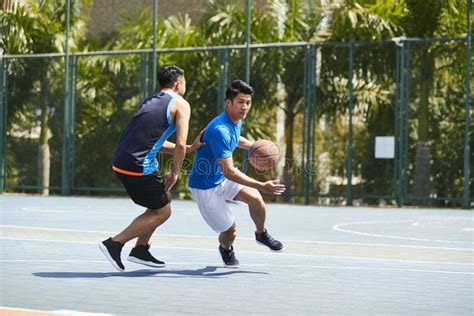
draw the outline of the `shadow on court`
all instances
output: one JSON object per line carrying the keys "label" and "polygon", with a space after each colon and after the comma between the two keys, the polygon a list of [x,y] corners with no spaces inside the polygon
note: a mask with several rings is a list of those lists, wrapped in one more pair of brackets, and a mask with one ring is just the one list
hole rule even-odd
{"label": "shadow on court", "polygon": [[[98,278],[121,277],[129,277],[131,278],[155,276],[172,278],[187,277],[193,277],[216,278],[233,274],[269,274],[265,272],[246,271],[239,269],[234,269],[212,266],[208,266],[204,268],[195,270],[188,269],[186,270],[149,270],[149,269],[126,272],[35,272],[33,275],[44,278],[62,278],[66,279],[75,278]],[[216,272],[217,269],[223,269],[226,271]]]}

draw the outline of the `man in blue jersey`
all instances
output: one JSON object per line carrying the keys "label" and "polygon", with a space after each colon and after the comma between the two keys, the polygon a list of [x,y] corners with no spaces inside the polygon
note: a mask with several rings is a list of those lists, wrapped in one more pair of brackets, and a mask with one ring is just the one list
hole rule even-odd
{"label": "man in blue jersey", "polygon": [[212,229],[219,234],[219,250],[225,265],[229,267],[238,267],[239,263],[233,250],[233,242],[236,236],[236,225],[230,207],[226,204],[226,200],[236,200],[248,204],[251,217],[256,227],[255,237],[257,242],[270,248],[270,250],[278,252],[283,250],[284,245],[269,234],[265,228],[266,206],[259,191],[279,195],[285,191],[285,186],[277,180],[262,182],[256,180],[246,175],[234,167],[232,157],[233,151],[238,147],[248,151],[253,143],[240,135],[242,123],[251,107],[253,88],[242,80],[234,80],[226,91],[226,110],[210,122],[205,129],[202,139],[207,145],[198,149],[195,156],[191,173],[189,179],[189,186],[203,218]]}
{"label": "man in blue jersey", "polygon": [[[186,83],[184,72],[181,68],[172,65],[159,68],[158,79],[161,89],[159,93],[143,100],[140,107],[131,120],[122,135],[113,155],[113,164],[112,168],[134,202],[139,205],[147,208],[145,212],[133,220],[131,224],[117,235],[99,243],[100,248],[106,257],[117,270],[124,271],[125,268],[121,260],[121,251],[124,244],[132,239],[137,238],[136,244],[126,260],[153,267],[162,267],[165,263],[153,257],[149,251],[149,241],[154,230],[167,220],[171,215],[169,190],[173,187],[177,180],[185,154],[194,151],[202,145],[200,141],[201,133],[192,145],[186,145],[191,108],[189,104],[183,97],[186,90]],[[163,179],[158,170],[158,164],[156,156],[159,151],[170,154],[174,156],[171,172]],[[167,142],[167,137],[176,132],[176,143]]]}

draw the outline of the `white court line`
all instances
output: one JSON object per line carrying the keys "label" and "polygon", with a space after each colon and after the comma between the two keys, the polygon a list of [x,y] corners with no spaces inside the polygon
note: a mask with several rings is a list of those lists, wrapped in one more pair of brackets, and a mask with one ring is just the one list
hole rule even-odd
{"label": "white court line", "polygon": [[356,222],[352,222],[336,224],[331,228],[337,231],[354,234],[366,236],[375,237],[406,240],[418,241],[439,242],[443,243],[464,244],[474,244],[474,242],[464,241],[459,241],[439,240],[418,238],[406,237],[387,235],[368,233],[347,229],[340,228],[343,226],[356,225],[368,225],[384,223],[408,222],[413,222],[413,220],[396,220],[392,221],[378,221]]}
{"label": "white court line", "polygon": [[29,229],[37,230],[56,231],[74,232],[85,233],[104,233],[108,234],[113,233],[117,233],[115,232],[103,231],[83,230],[68,229],[62,228],[51,228],[45,227],[25,226],[5,225],[0,225],[0,228],[10,228]]}
{"label": "white court line", "polygon": [[[44,239],[24,238],[23,238],[1,237],[0,235],[0,240],[7,240],[26,241],[45,242],[51,242],[66,243],[83,244],[87,244],[91,245],[94,244],[94,245],[99,243],[99,241],[95,242],[78,241],[68,240],[64,240]],[[128,245],[124,246],[127,247],[127,246]]]}
{"label": "white court line", "polygon": [[0,262],[11,263],[31,262],[50,263],[109,263],[109,261],[105,260],[70,260],[42,259],[0,259]]}
{"label": "white court line", "polygon": [[[433,273],[469,275],[474,275],[474,272],[466,272],[442,270],[409,269],[397,268],[381,268],[369,267],[347,266],[342,267],[334,266],[310,265],[280,264],[249,263],[245,263],[240,265],[243,267],[252,267],[275,268],[321,269],[344,270],[392,271],[412,272]],[[0,262],[5,263],[17,263],[21,262],[30,263],[35,262],[58,263],[108,263],[108,261],[102,260],[103,261],[93,260],[52,260],[30,259],[21,260],[19,259],[0,259]],[[177,262],[173,263],[166,263],[166,267],[156,269],[156,271],[164,271],[161,269],[171,266],[190,266],[194,265],[205,266],[216,266],[216,263],[202,262]],[[135,270],[127,271],[128,272],[132,272]],[[154,269],[148,269],[152,271]]]}
{"label": "white court line", "polygon": [[[469,248],[436,247],[425,246],[411,245],[388,244],[376,243],[359,243],[337,242],[320,241],[296,240],[286,240],[286,239],[282,241],[289,242],[313,244],[347,245],[377,246],[398,247],[409,248],[431,249],[454,250],[474,250]],[[0,228],[13,228],[35,230],[55,231],[64,232],[92,233],[109,234],[116,234],[117,232],[104,231],[82,230],[67,229],[42,227],[26,226],[4,225],[0,225]],[[217,236],[189,235],[175,234],[159,234],[155,236],[170,237],[177,237],[211,239],[215,240]],[[253,241],[255,238],[241,237],[237,238],[241,240]],[[350,223],[344,223],[333,226],[334,230],[341,230],[334,228],[335,226],[347,224],[352,224]],[[0,239],[4,238],[0,235]],[[400,239],[406,239],[404,238],[397,238]],[[367,234],[365,233],[359,233],[362,234]]]}
{"label": "white court line", "polygon": [[[49,207],[35,206],[29,206],[27,207],[22,207],[21,210],[23,212],[44,213],[70,213],[76,211],[83,211],[84,209],[88,209],[92,208],[90,206],[86,207],[70,206],[61,206],[57,207],[51,206],[53,207],[47,206]],[[3,210],[2,213],[18,213],[18,210]]]}
{"label": "white court line", "polygon": [[91,207],[89,206],[82,207],[78,206],[29,206],[25,207],[22,207],[22,210],[25,211],[41,211],[55,209],[56,207],[56,210],[76,210],[91,209]]}
{"label": "white court line", "polygon": [[[294,254],[282,252],[280,253],[270,252],[272,251],[264,252],[244,250],[239,250],[239,253],[243,253],[263,255],[279,256],[300,257],[332,258],[337,259],[365,260],[368,261],[395,262],[408,263],[435,264],[441,264],[474,266],[474,264],[469,263],[449,262],[424,261],[414,260],[395,259],[381,258],[361,257],[345,256],[325,255],[303,254]],[[0,237],[0,240],[10,240],[23,241],[44,242],[71,243],[94,245],[98,245],[98,242],[70,241],[68,240],[49,240],[43,239],[21,238],[13,238],[5,237],[7,238]],[[215,249],[199,248],[168,246],[161,246],[157,245],[156,248],[165,249],[179,250],[202,251],[206,251],[215,252]],[[132,246],[125,245],[126,249],[127,248]]]}

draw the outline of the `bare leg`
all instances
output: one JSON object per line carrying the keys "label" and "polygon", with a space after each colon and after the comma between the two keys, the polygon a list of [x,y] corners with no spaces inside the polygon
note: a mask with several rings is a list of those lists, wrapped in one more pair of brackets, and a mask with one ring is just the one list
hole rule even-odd
{"label": "bare leg", "polygon": [[[146,232],[145,231],[142,235],[138,236],[136,243],[136,246],[141,245],[148,245],[150,239],[153,233],[156,229],[159,226],[170,217],[168,216],[164,221],[159,224],[156,228],[150,231]],[[168,198],[169,204],[166,206],[164,207],[170,207],[170,205],[172,198],[170,192],[166,192]],[[171,214],[171,209],[169,213]],[[161,211],[159,210],[158,210],[156,211]]]}
{"label": "bare leg", "polygon": [[144,245],[148,245],[149,243],[149,241],[153,233],[156,229],[156,228],[151,231],[143,234],[139,236],[138,237],[135,246]]}
{"label": "bare leg", "polygon": [[260,234],[264,231],[265,227],[266,211],[266,206],[261,195],[259,191],[253,188],[248,187],[244,187],[236,196],[234,199],[235,200],[241,201],[249,205],[249,212],[252,219],[255,224],[257,233]]}
{"label": "bare leg", "polygon": [[134,238],[138,238],[136,245],[147,245],[149,240],[155,229],[167,220],[171,216],[171,211],[170,204],[168,204],[160,209],[148,209],[142,214],[135,218],[130,225],[121,232],[112,238],[112,240],[124,244]]}
{"label": "bare leg", "polygon": [[234,241],[236,237],[237,232],[235,222],[227,231],[220,233],[218,238],[220,243],[222,247],[228,250],[231,248]]}

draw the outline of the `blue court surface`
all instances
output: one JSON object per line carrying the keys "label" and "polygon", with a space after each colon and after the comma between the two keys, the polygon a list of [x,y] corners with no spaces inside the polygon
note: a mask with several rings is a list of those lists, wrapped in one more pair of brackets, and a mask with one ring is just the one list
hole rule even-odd
{"label": "blue court surface", "polygon": [[18,313],[34,314],[30,310],[66,315],[102,314],[123,315],[425,315],[474,315],[474,220],[472,211],[453,209],[338,207],[268,204],[267,228],[272,235],[286,244],[284,253],[274,253],[255,243],[253,223],[245,206],[231,203],[239,230],[234,250],[241,264],[241,269],[223,268],[218,249],[217,235],[204,223],[194,201],[172,201],[172,217],[154,233],[150,252],[168,264],[162,268],[148,268],[125,260],[133,244],[126,244],[122,255],[127,271],[117,272],[99,251],[98,242],[116,234],[144,210],[125,198],[47,197],[4,194],[0,196],[0,225],[1,265],[0,315],[12,315]]}

